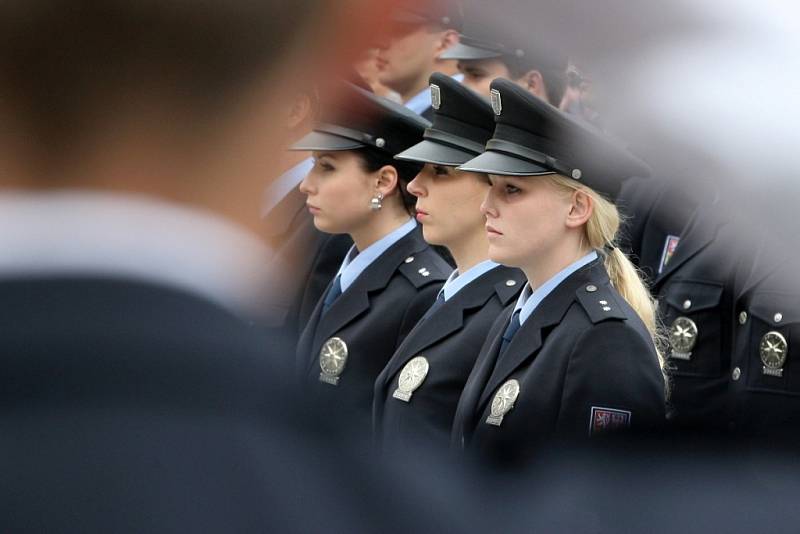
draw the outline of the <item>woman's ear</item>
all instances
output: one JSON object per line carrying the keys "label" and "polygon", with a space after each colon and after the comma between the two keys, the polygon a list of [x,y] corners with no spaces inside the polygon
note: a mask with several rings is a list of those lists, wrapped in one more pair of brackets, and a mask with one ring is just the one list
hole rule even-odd
{"label": "woman's ear", "polygon": [[593,200],[585,191],[577,190],[572,193],[570,200],[570,209],[567,215],[565,223],[568,228],[577,228],[586,224],[593,214],[594,205]]}
{"label": "woman's ear", "polygon": [[390,165],[385,165],[376,172],[377,177],[376,184],[376,191],[382,193],[384,197],[387,197],[397,189],[399,177],[396,168]]}

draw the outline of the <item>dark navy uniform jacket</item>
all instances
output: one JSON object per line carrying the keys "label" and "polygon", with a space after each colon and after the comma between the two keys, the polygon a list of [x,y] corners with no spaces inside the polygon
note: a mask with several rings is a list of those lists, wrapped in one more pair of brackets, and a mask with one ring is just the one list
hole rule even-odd
{"label": "dark navy uniform jacket", "polygon": [[[299,341],[297,353],[298,372],[302,383],[300,394],[312,398],[318,411],[332,421],[342,417],[370,434],[373,387],[375,380],[399,345],[434,301],[439,290],[452,269],[429,246],[422,238],[421,229],[418,227],[393,245],[363,271],[348,289],[339,296],[326,313],[322,314],[323,298],[317,305]],[[320,381],[320,352],[325,342],[337,336],[347,345],[348,357],[336,386]]]}
{"label": "dark navy uniform jacket", "polygon": [[[711,198],[715,195],[674,182],[633,179],[625,184],[623,202],[637,217],[629,222],[632,250],[640,253],[640,267],[649,274],[652,292],[658,303],[658,314],[669,343],[665,353],[669,382],[668,417],[671,423],[681,428],[691,427],[706,430],[726,430],[729,425],[727,410],[735,318],[735,276],[743,267],[742,255],[748,251],[738,236],[733,215],[722,203]],[[677,236],[679,241],[670,260],[662,265],[667,234]]]}
{"label": "dark navy uniform jacket", "polygon": [[[468,284],[416,326],[400,346],[375,382],[373,417],[377,440],[384,448],[402,451],[418,445],[447,449],[455,410],[464,385],[492,325],[504,308],[512,303],[525,283],[524,275],[518,270],[501,266],[490,270]],[[400,373],[406,364],[416,356],[423,356],[430,366],[423,383],[415,390],[407,402],[392,396],[398,387]]]}
{"label": "dark navy uniform jacket", "polygon": [[800,269],[795,258],[784,258],[788,251],[777,251],[773,248],[764,247],[754,257],[753,265],[742,275],[737,277],[733,350],[730,367],[725,374],[730,386],[728,401],[729,428],[740,434],[773,438],[793,438],[795,445],[800,432],[800,292],[797,288],[797,273]]}
{"label": "dark navy uniform jacket", "polygon": [[[570,275],[547,296],[516,333],[502,357],[498,358],[502,337],[513,311],[510,307],[498,319],[465,386],[454,421],[451,443],[455,449],[467,449],[469,453],[500,462],[517,462],[530,457],[538,445],[554,436],[582,438],[607,429],[629,427],[642,429],[659,426],[664,420],[664,382],[658,358],[650,335],[638,316],[611,285],[602,262],[596,260]],[[486,423],[496,394],[512,378],[519,383],[519,393],[511,409],[503,417],[499,426]]]}
{"label": "dark navy uniform jacket", "polygon": [[680,427],[725,428],[725,393],[730,368],[734,319],[734,282],[737,269],[740,263],[737,251],[741,245],[735,238],[734,225],[730,218],[710,205],[703,205],[697,209],[680,234],[680,239],[673,256],[654,280],[652,290],[658,302],[658,316],[664,326],[669,345],[665,352],[670,387],[669,400],[669,420]]}

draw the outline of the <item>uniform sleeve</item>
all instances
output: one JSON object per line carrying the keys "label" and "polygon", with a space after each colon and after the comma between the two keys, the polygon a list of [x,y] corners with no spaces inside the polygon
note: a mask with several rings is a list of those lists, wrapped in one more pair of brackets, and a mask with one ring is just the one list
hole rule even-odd
{"label": "uniform sleeve", "polygon": [[574,436],[587,436],[630,428],[639,430],[660,427],[665,421],[664,381],[657,356],[651,341],[623,321],[606,321],[592,326],[582,334],[573,347],[566,370],[557,424],[557,433]]}

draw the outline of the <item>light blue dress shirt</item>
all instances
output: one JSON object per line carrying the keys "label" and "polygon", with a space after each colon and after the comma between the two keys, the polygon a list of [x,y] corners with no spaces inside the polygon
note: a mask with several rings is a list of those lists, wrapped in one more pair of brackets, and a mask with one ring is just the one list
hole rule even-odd
{"label": "light blue dress shirt", "polygon": [[598,258],[597,252],[593,251],[565,268],[559,272],[539,287],[533,292],[529,283],[526,284],[517,301],[514,311],[520,311],[519,317],[521,325],[527,320],[542,301],[561,283],[572,274],[581,268],[590,263]]}
{"label": "light blue dress shirt", "polygon": [[344,260],[337,274],[340,278],[341,290],[343,293],[352,285],[361,273],[389,248],[416,228],[417,222],[413,219],[408,219],[410,220],[366,248],[364,251],[358,252],[353,244]]}
{"label": "light blue dress shirt", "polygon": [[[409,99],[404,105],[409,109],[417,114],[421,114],[431,107],[432,103],[431,98],[430,88],[426,87],[425,89]],[[464,78],[463,74],[459,74],[453,75],[452,78],[459,82],[462,82]]]}
{"label": "light blue dress shirt", "polygon": [[302,181],[310,172],[314,166],[314,162],[313,158],[309,157],[288,170],[280,176],[265,190],[262,205],[262,216],[266,216],[282,200],[295,188],[299,186]]}
{"label": "light blue dress shirt", "polygon": [[448,278],[440,292],[444,294],[444,300],[447,301],[457,294],[460,290],[479,277],[500,265],[490,260],[486,260],[468,269],[465,273],[459,275],[458,270],[454,270]]}

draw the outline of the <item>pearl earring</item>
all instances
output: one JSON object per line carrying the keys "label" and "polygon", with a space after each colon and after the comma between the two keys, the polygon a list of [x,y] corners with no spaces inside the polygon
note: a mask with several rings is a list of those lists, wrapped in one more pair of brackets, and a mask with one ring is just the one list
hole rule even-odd
{"label": "pearl earring", "polygon": [[374,211],[379,211],[382,207],[382,201],[384,197],[383,193],[378,192],[375,196],[373,196],[370,202],[370,208]]}

